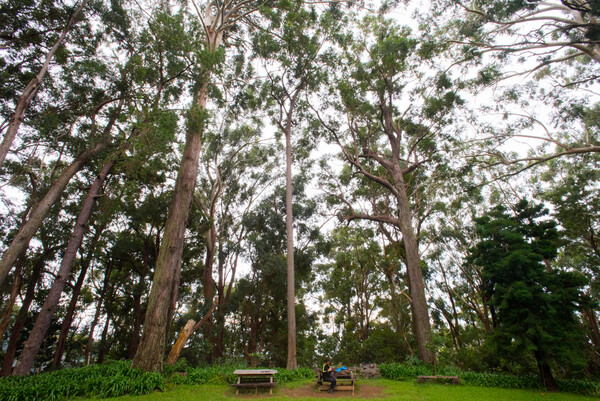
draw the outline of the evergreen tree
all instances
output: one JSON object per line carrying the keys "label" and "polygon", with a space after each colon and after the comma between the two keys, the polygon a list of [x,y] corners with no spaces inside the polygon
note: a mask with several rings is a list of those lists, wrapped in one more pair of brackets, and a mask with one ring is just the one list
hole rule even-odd
{"label": "evergreen tree", "polygon": [[501,356],[511,357],[534,356],[542,383],[547,390],[558,390],[552,372],[553,362],[576,362],[580,353],[578,349],[580,330],[576,313],[584,301],[581,291],[585,279],[577,273],[553,269],[550,263],[557,255],[561,240],[555,221],[548,218],[548,211],[540,205],[531,204],[523,199],[514,208],[513,213],[508,213],[504,206],[497,206],[483,216],[475,219],[477,233],[481,239],[469,252],[467,263],[482,266],[483,289],[490,297],[489,304],[495,311],[494,327],[492,342]]}

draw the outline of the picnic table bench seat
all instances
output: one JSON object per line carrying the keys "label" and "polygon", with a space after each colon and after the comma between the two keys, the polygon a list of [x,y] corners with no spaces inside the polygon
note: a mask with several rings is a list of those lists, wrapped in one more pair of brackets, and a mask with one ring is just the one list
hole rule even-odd
{"label": "picnic table bench seat", "polygon": [[445,382],[455,384],[460,384],[460,380],[458,376],[447,376],[435,375],[431,376],[423,375],[417,377],[417,383],[432,382]]}

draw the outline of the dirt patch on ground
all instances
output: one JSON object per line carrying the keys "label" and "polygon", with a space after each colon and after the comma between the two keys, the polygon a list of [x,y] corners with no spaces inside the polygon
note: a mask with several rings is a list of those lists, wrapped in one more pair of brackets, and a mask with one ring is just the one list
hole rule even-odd
{"label": "dirt patch on ground", "polygon": [[[333,393],[329,393],[326,391],[318,391],[315,384],[308,384],[295,388],[280,388],[279,392],[283,395],[291,397],[315,397],[327,399],[332,398],[337,398],[352,397],[352,391],[336,391]],[[385,397],[384,391],[384,387],[380,386],[362,383],[356,385],[354,398],[361,399],[381,398]]]}

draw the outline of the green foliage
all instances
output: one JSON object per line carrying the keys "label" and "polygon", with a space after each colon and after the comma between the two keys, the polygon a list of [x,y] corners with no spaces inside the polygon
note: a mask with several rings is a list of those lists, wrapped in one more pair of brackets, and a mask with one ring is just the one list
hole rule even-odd
{"label": "green foliage", "polygon": [[68,369],[24,377],[7,377],[0,379],[0,400],[11,401],[32,401],[61,400],[76,397],[114,397],[128,394],[135,395],[147,394],[157,390],[164,390],[164,377],[158,373],[145,373],[138,369],[132,369],[130,361],[120,361],[72,369]]}
{"label": "green foliage", "polygon": [[581,293],[585,280],[582,275],[550,268],[550,260],[555,258],[561,241],[554,221],[547,219],[548,210],[523,200],[513,207],[513,213],[509,214],[503,206],[498,206],[480,218],[476,218],[476,231],[480,237],[479,243],[469,251],[468,263],[482,267],[483,291],[490,297],[489,306],[495,310],[496,316],[492,342],[498,353],[512,362],[534,356],[539,369],[548,369],[554,361],[559,361],[566,366],[582,366],[580,347],[581,329],[575,313],[585,301]]}
{"label": "green foliage", "polygon": [[277,368],[278,372],[275,376],[277,383],[288,383],[296,381],[300,381],[313,378],[314,377],[314,373],[312,369],[307,367],[301,367],[294,370],[282,369],[278,369]]}
{"label": "green foliage", "polygon": [[[437,373],[439,375],[448,375],[457,376],[461,379],[461,384],[480,387],[518,389],[541,390],[540,380],[537,375],[514,375],[503,373],[481,373],[469,371],[462,371],[455,367],[447,366],[437,366]],[[378,366],[382,376],[388,379],[402,381],[412,381],[421,375],[432,375],[436,374],[433,366],[416,363],[387,363]],[[557,381],[561,391],[577,394],[589,395],[596,396],[600,395],[600,383],[584,379],[563,379]]]}
{"label": "green foliage", "polygon": [[[215,365],[206,367],[192,368],[187,367],[185,361],[182,364],[178,363],[165,369],[165,376],[169,376],[168,381],[172,383],[193,385],[206,384],[230,384],[235,382],[238,377],[232,373],[237,369],[243,369],[247,367],[243,364],[238,363],[234,364]],[[277,369],[278,373],[274,376],[277,383],[286,383],[308,379],[313,377],[314,373],[310,368],[305,367],[294,370]]]}

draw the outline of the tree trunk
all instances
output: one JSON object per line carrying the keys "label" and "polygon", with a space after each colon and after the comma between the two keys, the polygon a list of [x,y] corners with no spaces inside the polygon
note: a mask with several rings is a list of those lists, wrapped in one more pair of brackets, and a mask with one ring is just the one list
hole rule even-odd
{"label": "tree trunk", "polygon": [[211,308],[197,324],[194,320],[189,320],[181,331],[176,342],[175,343],[168,356],[166,362],[167,365],[171,365],[177,362],[181,352],[185,346],[187,341],[191,335],[205,324],[210,318],[217,305],[216,299]]}
{"label": "tree trunk", "polygon": [[294,236],[293,225],[292,174],[291,127],[289,124],[286,134],[286,239],[287,253],[286,257],[287,263],[287,308],[288,330],[288,344],[287,369],[297,369],[296,346],[296,327],[295,304],[295,282],[294,259]]}
{"label": "tree trunk", "polygon": [[5,307],[5,310],[1,321],[0,322],[0,342],[4,336],[4,335],[7,330],[12,316],[14,311],[13,309],[15,304],[16,299],[20,291],[21,285],[21,273],[23,262],[22,264],[22,260],[17,266],[14,275],[14,279],[11,287],[11,291],[9,299]]}
{"label": "tree trunk", "polygon": [[30,214],[29,219],[24,223],[6,251],[0,261],[0,287],[2,285],[12,267],[20,255],[25,252],[31,239],[38,230],[50,209],[59,198],[74,175],[92,158],[107,147],[108,137],[124,103],[122,98],[115,114],[113,113],[102,135],[101,140],[90,149],[83,152],[65,169],[57,180],[52,185],[41,201],[35,206]]}
{"label": "tree trunk", "polygon": [[[143,332],[132,366],[147,371],[155,371],[162,372],[168,325],[173,316],[169,316],[174,293],[178,289],[173,285],[180,273],[185,233],[195,186],[204,129],[208,89],[211,73],[210,67],[200,78],[199,87],[194,104],[188,115],[186,139],[182,162],[179,170],[158,256],[149,297]],[[224,29],[222,10],[214,3],[210,3],[206,8],[203,20],[205,27],[207,51],[216,51],[221,43]]]}
{"label": "tree trunk", "polygon": [[145,276],[141,274],[139,280],[137,287],[134,291],[134,312],[134,321],[131,338],[130,340],[128,354],[128,359],[132,359],[135,355],[140,339],[141,327],[143,323],[144,313],[142,309],[141,300],[142,295],[145,289]]}
{"label": "tree trunk", "polygon": [[426,300],[417,240],[412,225],[410,208],[405,186],[402,180],[398,186],[398,215],[400,223],[400,228],[406,253],[407,276],[409,284],[409,288],[412,301],[411,306],[413,315],[414,331],[418,349],[419,358],[424,362],[430,364],[434,363],[434,355],[427,347],[430,337],[431,328],[429,319],[428,308]]}
{"label": "tree trunk", "polygon": [[12,329],[10,339],[5,353],[4,358],[0,372],[0,376],[7,376],[11,374],[19,340],[26,322],[30,306],[34,298],[36,287],[40,279],[42,270],[45,262],[46,253],[43,253],[35,259],[31,276],[29,281],[24,299],[14,325]]}
{"label": "tree trunk", "polygon": [[102,332],[99,349],[97,361],[98,364],[102,364],[104,360],[104,357],[107,351],[106,348],[106,344],[108,332],[108,330],[110,326],[110,322],[112,318],[112,313],[108,311],[104,327]]}
{"label": "tree trunk", "polygon": [[[153,281],[149,297],[143,332],[136,354],[133,360],[133,366],[146,371],[155,371],[162,372],[164,352],[166,344],[166,334],[169,321],[175,281],[180,270],[187,223],[195,186],[202,141],[202,127],[198,131],[188,132],[181,166],[179,170],[172,201],[169,208],[169,212],[156,264]],[[207,89],[206,82],[200,90],[197,101],[197,108],[203,111],[206,107]]]}
{"label": "tree trunk", "polygon": [[83,0],[81,4],[71,16],[58,39],[46,55],[45,61],[37,75],[31,81],[24,90],[17,103],[15,110],[10,118],[9,125],[0,146],[0,166],[2,166],[24,118],[24,115],[34,97],[48,70],[50,63],[59,47],[60,47],[78,15],[89,0]]}
{"label": "tree trunk", "polygon": [[49,328],[56,310],[66,282],[71,273],[76,256],[83,239],[93,207],[108,174],[117,161],[113,160],[105,164],[92,185],[84,201],[73,231],[68,243],[58,272],[42,307],[37,317],[33,328],[25,344],[13,373],[16,376],[24,376],[28,374],[33,366],[37,353],[44,339]]}
{"label": "tree trunk", "polygon": [[595,313],[593,309],[588,308],[584,308],[583,313],[587,319],[589,323],[592,333],[591,338],[593,343],[596,348],[600,348],[600,331]]}
{"label": "tree trunk", "polygon": [[92,257],[99,239],[104,227],[99,227],[97,230],[91,243],[89,253],[87,258],[81,262],[81,269],[77,281],[73,290],[73,294],[64,320],[61,326],[61,329],[57,345],[52,364],[53,369],[60,366],[64,351],[66,342],[73,319],[79,297],[87,272],[91,263]]}
{"label": "tree trunk", "polygon": [[538,371],[539,373],[542,385],[547,391],[554,392],[559,391],[558,386],[552,374],[550,367],[542,358],[540,351],[534,351],[534,355],[537,362]]}
{"label": "tree trunk", "polygon": [[74,287],[72,296],[68,307],[67,312],[62,324],[52,364],[52,368],[60,367],[66,343],[73,320],[74,315],[78,300],[90,263],[87,260],[87,263],[83,263],[76,283]]}
{"label": "tree trunk", "polygon": [[106,268],[102,289],[100,293],[94,317],[91,323],[88,332],[88,338],[84,352],[84,358],[87,366],[90,364],[91,356],[91,348],[93,343],[93,339],[95,328],[98,323],[101,314],[102,306],[105,297],[109,290],[108,288],[110,284],[110,277],[112,269],[112,263],[109,261]]}
{"label": "tree trunk", "polygon": [[[208,304],[215,297],[215,282],[212,274],[213,272],[217,235],[216,229],[213,222],[207,233],[206,242],[206,251],[202,282],[203,283],[204,297],[204,301]],[[211,361],[215,359],[215,347],[216,343],[215,332],[215,328],[213,322],[209,319],[204,327],[204,335],[208,342],[214,346],[210,354]],[[216,217],[215,212],[216,200],[212,196],[209,212],[209,218],[213,219]]]}

